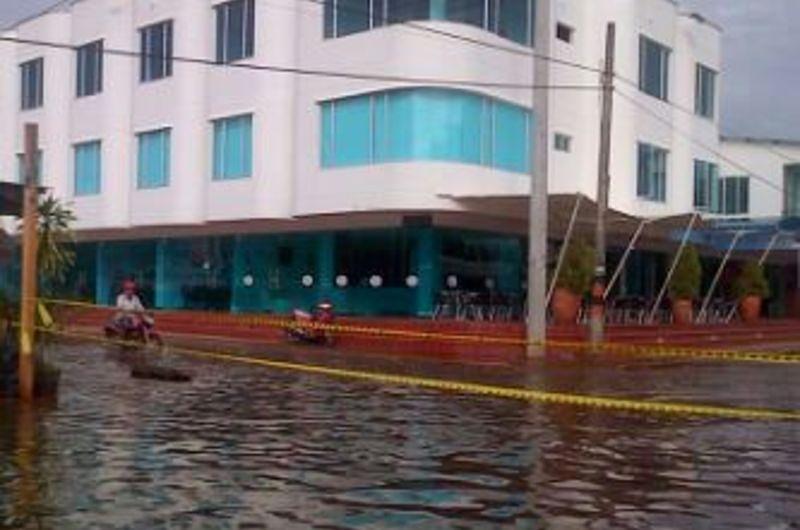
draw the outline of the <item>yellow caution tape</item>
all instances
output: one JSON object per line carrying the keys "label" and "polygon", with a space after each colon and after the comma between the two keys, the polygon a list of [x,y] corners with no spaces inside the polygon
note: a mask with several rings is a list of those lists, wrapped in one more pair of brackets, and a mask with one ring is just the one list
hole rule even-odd
{"label": "yellow caution tape", "polygon": [[[606,343],[597,345],[579,341],[528,341],[524,338],[500,337],[487,335],[428,332],[312,322],[300,322],[289,319],[258,316],[240,317],[248,326],[256,327],[260,326],[278,328],[297,327],[328,331],[336,333],[368,336],[376,338],[454,342],[478,344],[516,346],[538,346],[547,348],[609,353],[651,358],[680,358],[778,364],[800,364],[800,355],[781,352],[752,352],[728,350],[680,347],[676,346]],[[43,302],[55,305],[107,310],[111,312],[114,308],[91,303],[63,300],[39,299]],[[202,318],[206,321],[217,322],[221,324],[230,324],[230,319],[221,314],[206,313]],[[169,311],[153,311],[156,313]]]}
{"label": "yellow caution tape", "polygon": [[[800,410],[782,410],[704,405],[667,402],[638,401],[630,399],[584,395],[456,381],[422,377],[337,368],[325,366],[264,359],[236,354],[215,352],[185,347],[169,347],[170,351],[201,358],[259,366],[269,368],[339,378],[402,386],[410,386],[446,392],[451,392],[557,405],[562,405],[659,414],[716,417],[749,420],[800,420]],[[121,346],[141,346],[137,344],[81,333],[42,329],[46,333],[59,336]]]}

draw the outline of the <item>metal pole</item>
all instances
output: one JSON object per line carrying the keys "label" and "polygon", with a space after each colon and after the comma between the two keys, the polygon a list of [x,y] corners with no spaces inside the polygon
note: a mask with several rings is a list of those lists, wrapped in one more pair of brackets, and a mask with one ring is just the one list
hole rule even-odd
{"label": "metal pole", "polygon": [[29,402],[34,399],[35,381],[35,312],[37,293],[37,258],[38,236],[37,232],[38,216],[38,203],[36,173],[36,154],[38,150],[38,127],[34,124],[26,124],[24,131],[24,170],[25,180],[22,245],[22,279],[19,360],[19,395],[21,400]]}
{"label": "metal pole", "polygon": [[[783,232],[779,230],[773,236],[770,241],[768,245],[760,257],[758,261],[759,266],[763,266],[780,238],[783,234]],[[725,323],[731,322],[738,308],[735,303],[731,308],[727,315],[725,319]],[[798,262],[800,265],[800,257]],[[800,273],[800,268],[798,270]]]}
{"label": "metal pole", "polygon": [[647,321],[652,324],[656,313],[662,302],[682,254],[688,242],[698,215],[697,213],[693,213],[688,226],[684,233],[680,246],[673,260],[670,268],[657,298],[657,299],[652,307]]}
{"label": "metal pole", "polygon": [[584,196],[580,194],[576,194],[576,199],[562,246],[560,250],[558,258],[551,282],[548,291],[546,299],[546,306],[549,307],[555,288],[559,276],[561,271],[568,247],[571,241],[581,204]]}
{"label": "metal pole", "polygon": [[637,228],[628,245],[615,271],[604,292],[604,299],[606,299],[614,287],[626,265],[627,261],[635,247],[642,233],[644,228],[649,222],[648,220],[642,220]]}
{"label": "metal pole", "polygon": [[717,270],[707,293],[704,299],[699,313],[696,320],[700,324],[706,316],[707,310],[722,274],[740,238],[744,235],[744,231],[737,231],[734,235],[720,265]]}
{"label": "metal pole", "polygon": [[604,322],[605,287],[607,274],[606,267],[606,216],[609,200],[611,132],[613,109],[615,42],[616,30],[614,22],[607,24],[605,48],[605,62],[602,78],[602,113],[601,117],[597,203],[597,213],[595,243],[596,260],[594,285],[592,291],[592,308],[590,316],[590,339],[592,344],[598,344],[603,342],[605,333]]}
{"label": "metal pole", "polygon": [[[528,344],[527,353],[530,358],[543,355],[543,346],[546,340],[546,307],[545,302],[547,287],[546,269],[547,263],[548,182],[549,134],[548,116],[549,112],[549,90],[533,90],[532,94],[531,125],[529,134],[531,143],[530,153],[534,158],[530,161],[531,179],[529,210],[529,240],[528,263],[527,300],[528,311],[526,335]],[[553,0],[541,0],[537,4],[534,33],[536,55],[549,56],[552,30],[551,17]],[[536,84],[548,85],[550,76],[549,62],[532,57],[532,71]]]}

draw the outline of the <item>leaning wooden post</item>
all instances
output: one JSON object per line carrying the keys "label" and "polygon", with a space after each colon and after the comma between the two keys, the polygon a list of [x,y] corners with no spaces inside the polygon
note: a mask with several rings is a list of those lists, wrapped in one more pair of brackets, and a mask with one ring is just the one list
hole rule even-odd
{"label": "leaning wooden post", "polygon": [[35,378],[35,311],[37,300],[38,200],[36,157],[38,150],[38,127],[34,124],[26,124],[24,132],[25,149],[24,154],[24,173],[25,183],[23,215],[22,254],[22,283],[19,362],[19,391],[21,400],[30,401],[34,400]]}

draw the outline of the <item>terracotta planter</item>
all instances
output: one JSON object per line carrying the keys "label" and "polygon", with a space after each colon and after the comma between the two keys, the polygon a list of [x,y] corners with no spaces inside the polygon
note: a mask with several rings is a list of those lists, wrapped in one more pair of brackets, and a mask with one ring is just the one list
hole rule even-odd
{"label": "terracotta planter", "polygon": [[677,325],[689,325],[693,324],[693,303],[691,299],[678,299],[672,301],[673,322]]}
{"label": "terracotta planter", "polygon": [[554,316],[554,320],[557,325],[574,325],[576,324],[582,298],[565,288],[556,288],[553,294],[552,307]]}
{"label": "terracotta planter", "polygon": [[740,300],[739,307],[740,316],[744,322],[749,323],[755,322],[759,320],[761,315],[762,298],[758,296],[747,296]]}

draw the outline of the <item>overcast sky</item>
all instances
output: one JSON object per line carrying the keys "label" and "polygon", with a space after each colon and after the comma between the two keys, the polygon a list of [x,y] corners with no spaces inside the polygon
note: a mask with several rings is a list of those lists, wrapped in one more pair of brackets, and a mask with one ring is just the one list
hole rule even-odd
{"label": "overcast sky", "polygon": [[[800,0],[679,0],[685,7],[697,11],[724,27],[722,109],[723,133],[729,135],[792,139],[800,140],[800,12]],[[4,26],[56,2],[52,0],[0,0],[0,26]]]}

